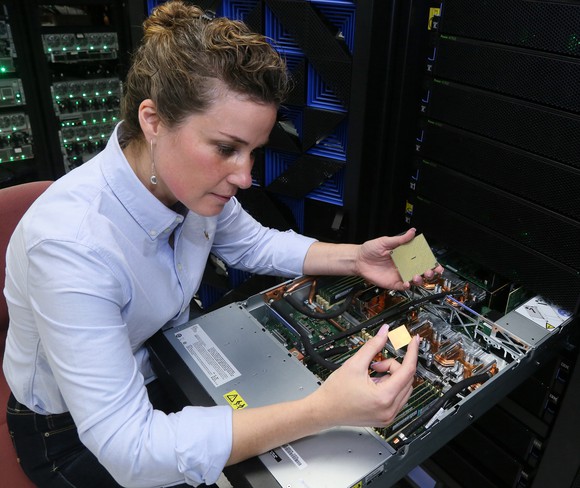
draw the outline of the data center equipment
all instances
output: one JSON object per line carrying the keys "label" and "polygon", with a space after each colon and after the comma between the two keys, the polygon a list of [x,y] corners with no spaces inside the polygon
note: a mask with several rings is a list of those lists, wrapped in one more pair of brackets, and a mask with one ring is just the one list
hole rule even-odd
{"label": "data center equipment", "polygon": [[377,429],[340,427],[277,448],[248,463],[225,469],[234,486],[345,488],[373,486],[391,486],[453,438],[534,371],[567,335],[572,319],[571,314],[539,297],[531,297],[503,315],[491,319],[490,294],[475,284],[446,269],[443,275],[405,292],[382,290],[358,277],[304,277],[283,283],[243,301],[224,306],[182,325],[166,329],[151,342],[150,351],[159,371],[172,374],[165,378],[185,403],[230,405],[234,410],[301,398],[313,391],[386,323],[390,325],[390,341],[376,359],[393,358],[401,360],[411,336],[420,335],[419,361],[411,398],[389,426]]}
{"label": "data center equipment", "polygon": [[[393,83],[389,86],[392,114],[383,125],[381,151],[385,163],[377,173],[376,202],[370,205],[372,235],[397,232],[401,227],[416,226],[432,243],[440,241],[449,254],[438,259],[466,277],[473,277],[495,300],[520,301],[519,293],[538,293],[577,315],[580,301],[580,265],[578,258],[580,227],[580,162],[577,136],[579,120],[577,79],[580,68],[578,33],[580,2],[514,0],[474,2],[464,0],[414,1],[394,4],[400,28],[394,39]],[[520,383],[482,418],[424,462],[449,486],[516,487],[572,486],[580,472],[579,451],[570,440],[577,436],[573,411],[577,382],[567,387],[566,367],[573,368],[579,351],[572,347],[569,358],[559,360],[549,380],[533,377]],[[495,436],[490,416],[501,419],[504,431],[527,432],[529,453],[506,436]],[[507,478],[499,479],[494,463],[505,463]],[[473,449],[476,445],[489,446],[488,450]]]}
{"label": "data center equipment", "polygon": [[62,161],[61,174],[81,165],[103,149],[114,127],[120,120],[120,102],[122,87],[121,81],[127,70],[128,43],[123,6],[118,2],[105,0],[98,2],[69,2],[65,4],[37,5],[36,27],[39,33],[33,40],[34,51],[42,54],[36,58],[46,74],[47,85],[41,88],[48,117],[54,121],[57,129],[59,155],[54,157]]}
{"label": "data center equipment", "polygon": [[[578,310],[580,302],[580,268],[578,240],[580,233],[580,147],[576,135],[580,127],[580,107],[574,87],[580,73],[580,53],[577,27],[580,20],[580,6],[577,2],[527,1],[522,0],[492,1],[474,4],[465,0],[434,2],[415,0],[402,13],[415,37],[412,42],[401,43],[399,70],[401,81],[397,97],[400,101],[396,121],[387,137],[396,177],[392,183],[382,180],[398,199],[398,213],[407,225],[416,226],[433,242],[438,240],[513,283],[519,283],[573,311]],[[376,219],[377,231],[386,224]]]}
{"label": "data center equipment", "polygon": [[[8,170],[3,186],[41,179],[55,179],[91,158],[102,149],[119,117],[122,82],[127,69],[133,41],[130,26],[138,16],[140,24],[144,16],[145,4],[138,8],[117,0],[62,0],[46,3],[35,0],[24,2],[5,0],[0,3],[4,13],[3,22],[0,26],[0,57],[3,63],[0,67],[0,108],[1,164]],[[17,167],[15,160],[22,162]]]}
{"label": "data center equipment", "polygon": [[11,2],[0,2],[0,187],[15,183],[29,181],[37,176],[37,160],[34,155],[39,151],[34,147],[41,147],[44,140],[39,121],[35,116],[34,110],[36,102],[30,67],[26,61],[27,51],[24,43],[25,37],[20,17]]}

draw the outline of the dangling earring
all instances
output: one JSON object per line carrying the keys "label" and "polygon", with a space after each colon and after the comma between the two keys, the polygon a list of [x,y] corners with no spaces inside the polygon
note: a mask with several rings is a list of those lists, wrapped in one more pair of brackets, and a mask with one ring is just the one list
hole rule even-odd
{"label": "dangling earring", "polygon": [[150,147],[151,167],[151,174],[150,181],[152,185],[157,185],[158,182],[155,169],[155,164],[153,154],[153,139],[151,139],[150,142]]}

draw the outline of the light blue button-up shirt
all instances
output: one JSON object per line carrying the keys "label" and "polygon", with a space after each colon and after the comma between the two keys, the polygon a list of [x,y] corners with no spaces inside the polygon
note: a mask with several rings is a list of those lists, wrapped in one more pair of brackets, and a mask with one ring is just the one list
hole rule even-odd
{"label": "light blue button-up shirt", "polygon": [[[121,151],[117,138],[118,126],[102,154],[56,181],[29,210],[13,234],[8,250],[5,295],[9,306],[10,321],[3,368],[10,387],[18,401],[41,414],[71,411],[82,441],[123,486],[154,487],[185,481],[193,485],[216,482],[229,456],[232,442],[232,410],[228,407],[190,407],[169,416],[151,408],[145,385],[152,375],[144,342],[168,322],[181,323],[187,320],[189,303],[198,288],[210,250],[231,266],[252,272],[292,276],[301,274],[305,255],[313,240],[291,232],[280,232],[262,227],[233,198],[218,217],[203,217],[188,211],[185,216],[164,206],[138,180]],[[172,248],[168,239],[174,233]]]}

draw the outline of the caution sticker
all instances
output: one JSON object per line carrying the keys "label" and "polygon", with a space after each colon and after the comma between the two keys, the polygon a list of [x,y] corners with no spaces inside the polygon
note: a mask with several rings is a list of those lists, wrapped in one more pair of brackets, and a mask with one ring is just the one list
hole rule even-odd
{"label": "caution sticker", "polygon": [[240,394],[236,390],[232,390],[224,395],[223,396],[230,406],[235,410],[242,409],[248,406],[247,404]]}
{"label": "caution sticker", "polygon": [[440,8],[430,8],[429,11],[428,30],[432,30],[433,28],[433,18],[436,16],[440,16],[441,10]]}

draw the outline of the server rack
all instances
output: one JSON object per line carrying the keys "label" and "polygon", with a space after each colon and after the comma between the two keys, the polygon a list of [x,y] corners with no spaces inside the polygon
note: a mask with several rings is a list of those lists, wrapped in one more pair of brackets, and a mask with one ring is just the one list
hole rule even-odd
{"label": "server rack", "polygon": [[[579,3],[493,1],[475,5],[464,0],[449,0],[442,2],[413,1],[405,13],[409,27],[401,38],[399,99],[401,103],[394,115],[387,165],[397,177],[384,183],[397,195],[399,221],[422,228],[427,234],[507,279],[545,296],[571,311],[577,310],[580,293],[580,263],[578,259],[580,163],[577,133],[580,120],[577,92],[574,88],[580,69],[580,51],[576,41],[576,28],[580,14]],[[384,228],[382,220],[376,219],[378,232]]]}
{"label": "server rack", "polygon": [[[126,73],[131,47],[130,23],[133,17],[124,2],[116,0],[62,0],[49,3],[33,0],[26,2],[7,2],[5,7],[11,19],[16,23],[15,44],[19,69],[23,72],[23,85],[26,97],[26,117],[31,119],[30,152],[23,148],[22,153],[35,160],[28,167],[28,179],[56,179],[89,159],[101,150],[119,117],[119,105],[123,79]],[[8,178],[4,186],[22,181],[15,178]]]}
{"label": "server rack", "polygon": [[[441,2],[419,1],[398,4],[399,24],[392,100],[398,100],[384,126],[384,155],[379,182],[388,191],[375,202],[375,217],[385,208],[392,209],[390,224],[373,217],[370,234],[390,233],[401,227],[415,225],[431,242],[445,249],[439,256],[444,263],[481,282],[490,293],[490,310],[500,306],[508,310],[527,292],[540,294],[571,312],[578,313],[580,290],[578,257],[580,166],[577,131],[580,120],[576,86],[580,67],[578,33],[580,6],[579,2],[445,0]],[[499,403],[430,458],[423,466],[440,486],[528,487],[555,486],[567,487],[578,481],[578,450],[574,445],[572,409],[577,405],[577,337],[561,345],[557,358],[517,386]]]}
{"label": "server rack", "polygon": [[41,117],[37,110],[38,99],[34,84],[34,76],[31,63],[29,61],[29,48],[26,27],[21,3],[12,1],[2,1],[0,5],[0,176],[0,187],[51,177],[52,173],[43,150],[46,143]]}

